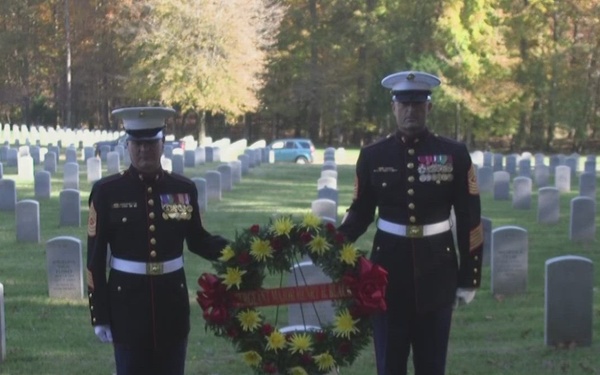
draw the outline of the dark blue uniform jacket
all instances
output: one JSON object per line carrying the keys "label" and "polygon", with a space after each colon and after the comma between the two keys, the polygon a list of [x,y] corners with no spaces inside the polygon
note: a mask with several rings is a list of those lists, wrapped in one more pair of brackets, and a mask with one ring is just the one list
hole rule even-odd
{"label": "dark blue uniform jacket", "polygon": [[110,324],[115,343],[138,347],[160,348],[185,339],[190,329],[189,317],[190,311],[188,291],[184,269],[160,275],[142,275],[123,272],[112,269],[107,276],[107,254],[122,259],[140,262],[163,262],[182,256],[185,241],[189,250],[210,260],[216,259],[227,242],[223,237],[212,235],[203,228],[197,201],[197,191],[193,182],[186,177],[161,171],[154,176],[144,179],[133,166],[124,172],[101,179],[94,184],[89,198],[90,212],[88,226],[88,250],[87,257],[89,306],[93,325]]}
{"label": "dark blue uniform jacket", "polygon": [[[366,231],[369,225],[374,221],[376,209],[379,217],[397,224],[418,226],[436,223],[450,219],[452,207],[456,217],[451,231],[424,237],[401,237],[378,230],[375,235],[371,256],[372,260],[387,269],[389,280],[387,292],[387,301],[390,309],[407,308],[422,312],[431,311],[450,304],[454,301],[456,287],[475,288],[480,286],[483,243],[480,202],[476,179],[476,172],[467,149],[464,144],[436,135],[426,130],[413,139],[406,139],[396,134],[363,148],[357,161],[354,198],[346,217],[339,229],[351,240],[355,240]],[[452,231],[457,233],[453,239]]]}

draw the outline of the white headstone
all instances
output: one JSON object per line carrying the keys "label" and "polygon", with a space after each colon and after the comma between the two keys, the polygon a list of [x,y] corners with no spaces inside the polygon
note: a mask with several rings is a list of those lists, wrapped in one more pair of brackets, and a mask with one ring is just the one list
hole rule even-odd
{"label": "white headstone", "polygon": [[40,228],[40,218],[39,203],[34,200],[22,200],[17,202],[15,211],[16,233],[17,242],[25,242],[40,243],[41,239]]}
{"label": "white headstone", "polygon": [[207,198],[206,181],[204,178],[198,177],[192,177],[191,179],[194,183],[196,187],[198,194],[198,202],[200,213],[204,213],[206,211],[207,205]]}
{"label": "white headstone", "polygon": [[206,171],[206,172],[204,177],[206,181],[207,193],[207,200],[215,200],[220,201],[222,198],[221,179],[221,175],[218,171],[212,170]]}
{"label": "white headstone", "polygon": [[107,174],[109,175],[116,174],[120,172],[120,157],[119,152],[115,151],[111,151],[109,152],[108,152],[106,157],[107,169]]}
{"label": "white headstone", "polygon": [[228,164],[222,164],[217,167],[218,172],[221,174],[221,187],[222,191],[229,191],[233,190],[232,167]]}
{"label": "white headstone", "polygon": [[494,200],[510,200],[510,174],[505,171],[497,171],[493,173],[494,187],[493,192]]}
{"label": "white headstone", "polygon": [[555,170],[555,185],[561,193],[564,192],[569,192],[571,188],[571,170],[568,166],[558,165]]}
{"label": "white headstone", "polygon": [[34,181],[34,164],[33,159],[28,153],[27,155],[19,156],[18,159],[18,176],[21,181]]}
{"label": "white headstone", "polygon": [[46,258],[49,298],[81,299],[84,296],[83,283],[83,270],[82,243],[78,238],[66,236],[62,236],[53,238],[46,243]]}
{"label": "white headstone", "polygon": [[578,346],[590,346],[592,342],[593,325],[594,277],[593,262],[589,259],[577,256],[560,256],[546,261],[545,266],[545,345],[568,348],[574,344]]}
{"label": "white headstone", "polygon": [[78,163],[74,162],[66,162],[63,167],[63,189],[70,189],[79,190],[79,167]]}
{"label": "white headstone", "polygon": [[525,293],[527,288],[528,270],[528,235],[526,230],[522,228],[514,226],[503,226],[492,231],[491,264],[491,290],[493,295],[512,295]]}
{"label": "white headstone", "polygon": [[543,187],[538,190],[538,203],[537,222],[544,224],[555,224],[559,222],[560,216],[560,193],[558,189],[554,187]]}
{"label": "white headstone", "polygon": [[513,198],[512,202],[515,209],[531,209],[532,182],[531,178],[527,177],[516,177],[513,181]]}
{"label": "white headstone", "polygon": [[78,190],[70,189],[65,189],[60,192],[59,196],[60,208],[60,216],[59,227],[68,226],[81,227],[81,213],[80,215],[81,208],[80,193]]}
{"label": "white headstone", "polygon": [[[334,315],[334,309],[331,301],[320,301],[311,303],[293,304],[288,305],[288,324],[292,326],[309,327],[320,327],[332,323]],[[331,283],[332,279],[325,275],[322,270],[309,261],[304,261],[294,266],[288,278],[287,286],[292,287],[319,284]]]}
{"label": "white headstone", "polygon": [[16,191],[16,185],[14,180],[8,179],[0,179],[0,211],[7,211],[14,212],[15,209],[17,196]]}
{"label": "white headstone", "polygon": [[184,158],[182,154],[178,154],[174,153],[171,158],[172,164],[172,173],[176,173],[182,175],[184,175]]}
{"label": "white headstone", "polygon": [[594,199],[587,197],[576,197],[571,200],[570,209],[571,217],[569,231],[569,237],[571,241],[584,242],[593,242],[595,239],[595,232],[596,226],[595,222],[596,212],[596,205]]}
{"label": "white headstone", "polygon": [[91,157],[86,160],[87,174],[87,181],[91,183],[96,181],[102,178],[102,169],[101,162],[102,164],[101,158],[97,157]]}
{"label": "white headstone", "polygon": [[327,187],[334,189],[337,189],[337,179],[332,177],[320,177],[317,181],[317,190]]}
{"label": "white headstone", "polygon": [[337,206],[336,202],[330,199],[321,198],[315,200],[311,202],[311,212],[315,215],[329,222],[333,223],[337,223]]}

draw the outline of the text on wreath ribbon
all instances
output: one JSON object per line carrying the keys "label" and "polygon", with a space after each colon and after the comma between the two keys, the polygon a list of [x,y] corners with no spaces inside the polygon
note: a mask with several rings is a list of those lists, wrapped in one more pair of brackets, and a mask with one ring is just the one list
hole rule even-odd
{"label": "text on wreath ribbon", "polygon": [[303,286],[286,287],[280,288],[233,292],[233,307],[237,308],[282,305],[319,301],[343,299],[352,297],[352,292],[340,282],[336,283],[318,284]]}

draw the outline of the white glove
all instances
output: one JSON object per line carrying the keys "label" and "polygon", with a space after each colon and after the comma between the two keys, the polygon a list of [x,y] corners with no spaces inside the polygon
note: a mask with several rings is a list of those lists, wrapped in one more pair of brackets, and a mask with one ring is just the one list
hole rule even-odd
{"label": "white glove", "polygon": [[101,342],[106,343],[111,342],[113,341],[112,334],[111,330],[109,325],[96,325],[98,326],[94,326],[94,331],[96,336],[98,337]]}
{"label": "white glove", "polygon": [[454,306],[457,307],[461,305],[466,305],[470,303],[474,298],[476,293],[476,289],[464,288],[458,288],[456,292],[456,297]]}

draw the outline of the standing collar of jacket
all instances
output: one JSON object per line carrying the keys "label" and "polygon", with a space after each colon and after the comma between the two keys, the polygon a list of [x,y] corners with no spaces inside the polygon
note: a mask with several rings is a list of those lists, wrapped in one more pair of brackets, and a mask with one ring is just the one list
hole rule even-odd
{"label": "standing collar of jacket", "polygon": [[399,130],[397,130],[394,136],[398,141],[399,142],[405,144],[413,144],[418,142],[424,139],[429,136],[430,132],[428,128],[424,127],[423,129],[414,134],[410,135],[410,136],[403,133]]}
{"label": "standing collar of jacket", "polygon": [[132,176],[137,178],[144,183],[148,184],[149,183],[153,183],[159,181],[163,177],[165,173],[161,166],[155,173],[147,174],[145,174],[136,169],[133,165],[130,165],[130,166],[127,172]]}

